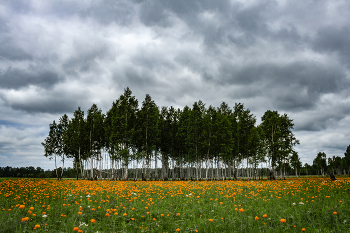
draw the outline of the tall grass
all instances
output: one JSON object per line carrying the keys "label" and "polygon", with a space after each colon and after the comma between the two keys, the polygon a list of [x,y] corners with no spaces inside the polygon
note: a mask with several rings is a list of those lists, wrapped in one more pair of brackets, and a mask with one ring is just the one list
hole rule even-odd
{"label": "tall grass", "polygon": [[270,181],[203,181],[199,182],[183,181],[111,181],[63,180],[59,181],[40,179],[8,179],[0,181],[0,232],[174,232],[178,231],[183,232],[300,232],[304,230],[308,232],[350,232],[350,178],[341,178],[333,182],[320,178],[294,179]]}

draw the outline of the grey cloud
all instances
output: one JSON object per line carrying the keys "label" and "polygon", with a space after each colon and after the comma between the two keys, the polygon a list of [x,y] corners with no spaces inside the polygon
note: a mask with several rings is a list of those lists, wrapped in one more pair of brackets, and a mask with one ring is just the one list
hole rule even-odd
{"label": "grey cloud", "polygon": [[163,27],[169,27],[173,24],[169,18],[170,17],[169,13],[161,4],[157,4],[157,2],[151,1],[147,2],[145,2],[140,9],[140,14],[139,16],[142,23],[147,26],[153,26],[155,25]]}
{"label": "grey cloud", "polygon": [[49,113],[53,114],[64,113],[70,113],[77,109],[79,105],[76,101],[72,101],[72,99],[65,97],[64,97],[64,93],[62,93],[63,96],[48,96],[44,97],[39,100],[27,100],[22,102],[24,103],[17,102],[11,103],[13,104],[8,104],[12,109],[21,111],[33,114],[34,113]]}
{"label": "grey cloud", "polygon": [[7,41],[1,41],[0,50],[0,60],[16,60],[20,61],[25,60],[32,60],[33,56],[21,48],[12,44],[9,40]]}
{"label": "grey cloud", "polygon": [[286,110],[297,110],[309,108],[315,106],[317,101],[322,94],[329,93],[334,93],[346,89],[349,85],[344,72],[338,67],[325,67],[313,62],[297,62],[284,65],[266,64],[255,65],[251,64],[244,67],[240,67],[228,64],[222,65],[219,70],[219,76],[222,79],[215,80],[222,85],[238,85],[248,91],[252,86],[259,87],[260,91],[256,92],[249,91],[245,94],[251,93],[251,98],[261,95],[269,96],[278,108]]}
{"label": "grey cloud", "polygon": [[4,88],[17,89],[25,87],[32,85],[38,86],[44,88],[50,88],[62,80],[59,74],[53,71],[40,68],[36,67],[31,67],[26,70],[15,68],[9,68],[5,70],[0,71],[0,80],[1,84],[0,88]]}
{"label": "grey cloud", "polygon": [[118,23],[116,24],[127,26],[131,24],[136,13],[135,5],[133,5],[131,1],[112,1],[104,0],[99,2],[95,3],[84,9],[80,9],[79,15],[84,18],[89,17],[94,19],[103,25],[113,23]]}
{"label": "grey cloud", "polygon": [[344,27],[338,28],[334,26],[327,26],[318,30],[317,35],[313,43],[313,48],[317,51],[324,53],[332,52],[336,52],[339,56],[341,61],[346,64],[350,67],[350,26],[346,26]]}

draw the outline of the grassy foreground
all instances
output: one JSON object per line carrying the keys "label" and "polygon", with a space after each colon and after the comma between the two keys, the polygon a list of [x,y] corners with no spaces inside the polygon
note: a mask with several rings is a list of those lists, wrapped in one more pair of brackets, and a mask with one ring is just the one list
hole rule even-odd
{"label": "grassy foreground", "polygon": [[178,232],[302,232],[350,232],[350,178],[340,178],[332,182],[318,178],[296,179],[269,181],[203,181],[199,182],[183,181],[166,182],[160,181],[92,181],[29,179],[6,179],[0,181],[0,232]]}

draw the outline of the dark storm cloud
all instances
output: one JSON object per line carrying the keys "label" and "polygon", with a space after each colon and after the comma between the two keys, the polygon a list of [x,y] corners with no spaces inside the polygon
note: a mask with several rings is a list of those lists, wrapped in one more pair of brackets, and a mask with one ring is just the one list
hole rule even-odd
{"label": "dark storm cloud", "polygon": [[334,52],[337,53],[341,61],[346,64],[350,68],[350,26],[348,25],[340,28],[335,26],[330,26],[319,29],[313,44],[313,48],[317,51],[324,53]]}
{"label": "dark storm cloud", "polygon": [[36,101],[27,101],[23,103],[25,104],[19,103],[14,103],[9,106],[14,110],[18,110],[33,114],[34,113],[47,113],[56,114],[61,113],[59,114],[69,113],[73,112],[78,107],[75,101],[74,101],[57,96],[58,97],[51,97],[49,98]]}
{"label": "dark storm cloud", "polygon": [[[245,67],[235,66],[228,64],[222,65],[219,70],[219,75],[220,79],[216,80],[222,85],[239,85],[248,90],[244,97],[252,98],[263,95],[271,98],[277,108],[285,110],[298,110],[311,108],[317,105],[317,101],[321,95],[328,93],[335,93],[343,90],[349,86],[348,80],[347,82],[345,72],[338,67],[325,67],[320,64],[312,62],[296,62],[284,65],[272,64],[250,65]],[[248,91],[252,89],[255,91]],[[250,93],[250,96],[246,95]]]}
{"label": "dark storm cloud", "polygon": [[44,88],[50,88],[63,79],[59,74],[55,72],[50,70],[46,70],[42,68],[35,67],[31,67],[25,70],[17,68],[9,68],[5,70],[0,70],[0,89],[8,88],[11,89],[17,89],[25,87],[32,85],[38,86]]}
{"label": "dark storm cloud", "polygon": [[84,9],[80,9],[79,15],[84,18],[93,18],[99,22],[100,24],[104,25],[112,23],[118,23],[116,24],[127,26],[131,24],[136,11],[135,6],[131,1],[114,1],[105,0],[96,2],[89,6]]}

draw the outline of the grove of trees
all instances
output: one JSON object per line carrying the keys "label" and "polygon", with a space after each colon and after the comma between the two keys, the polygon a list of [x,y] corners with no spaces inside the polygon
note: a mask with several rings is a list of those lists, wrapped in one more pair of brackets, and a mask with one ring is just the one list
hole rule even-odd
{"label": "grove of trees", "polygon": [[[204,179],[222,179],[226,177],[235,178],[240,175],[249,178],[257,178],[261,169],[257,169],[265,162],[272,179],[279,174],[283,177],[291,166],[298,175],[302,169],[298,153],[294,150],[294,146],[299,143],[292,131],[294,125],[292,120],[285,114],[281,115],[276,111],[267,110],[262,117],[260,125],[256,125],[256,117],[240,103],[231,108],[224,102],[219,107],[207,106],[200,99],[191,106],[186,106],[182,109],[176,109],[172,107],[163,107],[159,108],[148,93],[140,106],[130,89],[126,88],[121,96],[113,102],[111,108],[104,114],[94,103],[86,114],[78,107],[70,120],[65,113],[58,121],[51,124],[49,134],[42,144],[44,148],[46,157],[55,161],[56,178],[61,178],[64,169],[57,169],[58,161],[64,167],[64,161],[68,158],[73,160],[76,177],[93,179],[105,177],[112,179],[141,179]],[[322,160],[314,162],[320,172],[324,174],[322,155]]]}

